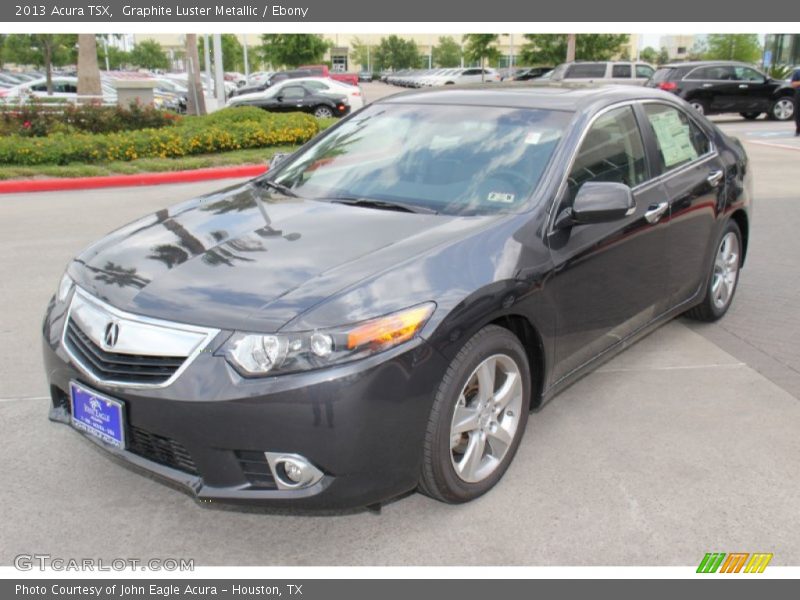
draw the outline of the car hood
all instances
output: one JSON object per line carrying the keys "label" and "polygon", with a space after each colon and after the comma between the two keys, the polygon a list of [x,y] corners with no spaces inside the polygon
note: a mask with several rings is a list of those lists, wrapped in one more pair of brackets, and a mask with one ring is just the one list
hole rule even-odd
{"label": "car hood", "polygon": [[281,196],[253,181],[156,212],[114,232],[87,248],[70,264],[69,273],[80,287],[121,310],[151,317],[226,329],[273,331],[339,291],[449,241],[460,239],[492,222],[493,217],[457,217],[389,211]]}

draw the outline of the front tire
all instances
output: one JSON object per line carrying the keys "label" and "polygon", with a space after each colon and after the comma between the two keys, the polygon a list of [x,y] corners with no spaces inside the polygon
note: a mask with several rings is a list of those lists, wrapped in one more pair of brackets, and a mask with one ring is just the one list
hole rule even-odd
{"label": "front tire", "polygon": [[686,312],[686,316],[695,320],[710,322],[720,319],[728,310],[732,302],[738,282],[739,272],[742,262],[742,239],[740,229],[734,221],[729,221],[724,230],[716,247],[714,261],[703,301],[695,307]]}
{"label": "front tire", "polygon": [[792,98],[787,96],[779,98],[772,103],[768,115],[771,120],[784,121],[790,120],[794,115],[794,102]]}
{"label": "front tire", "polygon": [[475,499],[490,490],[501,478],[513,459],[524,432],[530,407],[531,379],[527,355],[518,338],[508,330],[498,326],[491,325],[482,329],[469,340],[452,361],[437,391],[426,431],[419,489],[428,496],[447,503],[462,503]]}

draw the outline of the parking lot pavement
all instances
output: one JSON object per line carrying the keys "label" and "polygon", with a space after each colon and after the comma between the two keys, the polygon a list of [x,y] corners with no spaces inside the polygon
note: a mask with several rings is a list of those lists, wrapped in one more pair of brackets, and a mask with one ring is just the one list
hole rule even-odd
{"label": "parking lot pavement", "polygon": [[800,156],[794,150],[751,143],[749,133],[789,127],[785,124],[732,122],[722,124],[745,139],[756,176],[756,205],[749,256],[733,306],[721,323],[699,326],[680,319],[668,324],[575,385],[532,416],[516,461],[495,491],[466,506],[447,506],[415,494],[386,505],[380,515],[359,511],[325,516],[195,504],[190,497],[114,462],[70,428],[48,422],[46,392],[39,353],[39,322],[67,259],[97,236],[142,214],[222,185],[215,183],[0,197],[0,300],[4,309],[0,332],[0,501],[6,510],[0,524],[0,564],[10,564],[17,553],[44,552],[63,557],[136,557],[171,556],[195,558],[198,564],[355,564],[692,565],[708,551],[773,551],[775,564],[800,564],[800,480],[796,477],[800,466],[800,314],[795,305],[800,289],[796,258],[800,250],[800,206],[794,178]]}

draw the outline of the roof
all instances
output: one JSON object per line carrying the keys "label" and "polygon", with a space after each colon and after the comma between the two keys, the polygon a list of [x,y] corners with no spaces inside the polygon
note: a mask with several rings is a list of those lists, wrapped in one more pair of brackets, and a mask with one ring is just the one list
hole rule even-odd
{"label": "roof", "polygon": [[691,68],[703,66],[740,66],[752,68],[754,66],[743,62],[728,60],[707,60],[703,61],[695,61],[677,62],[661,65],[661,68],[679,68],[677,67]]}
{"label": "roof", "polygon": [[658,99],[674,101],[675,95],[656,89],[639,86],[617,85],[588,86],[584,84],[566,84],[552,83],[535,85],[515,83],[463,86],[451,86],[406,92],[384,98],[375,103],[387,103],[490,106],[520,108],[531,108],[568,111],[588,110],[626,100],[641,99]]}

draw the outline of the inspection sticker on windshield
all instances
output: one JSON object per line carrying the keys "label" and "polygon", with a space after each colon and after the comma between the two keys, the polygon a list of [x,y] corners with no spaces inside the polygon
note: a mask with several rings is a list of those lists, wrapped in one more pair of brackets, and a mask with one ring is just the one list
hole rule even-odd
{"label": "inspection sticker on windshield", "polygon": [[538,131],[530,131],[526,136],[524,142],[526,144],[530,144],[534,145],[539,143],[542,137],[542,132]]}
{"label": "inspection sticker on windshield", "polygon": [[513,203],[515,199],[515,194],[510,193],[496,192],[490,192],[487,197],[488,202]]}

